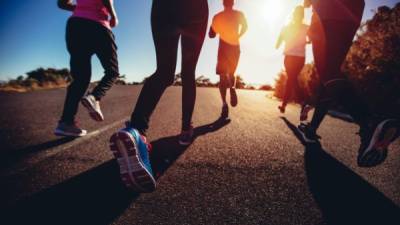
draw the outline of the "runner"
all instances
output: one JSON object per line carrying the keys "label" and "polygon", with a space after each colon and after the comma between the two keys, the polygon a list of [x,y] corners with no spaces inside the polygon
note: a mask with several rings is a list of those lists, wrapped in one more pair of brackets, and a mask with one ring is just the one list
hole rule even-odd
{"label": "runner", "polygon": [[[75,5],[72,0],[58,0],[58,6],[62,9],[74,12],[67,22],[66,35],[67,48],[70,55],[70,61],[71,73],[73,80],[68,88],[63,113],[58,125],[54,133],[60,136],[73,136],[77,137],[86,135],[87,132],[79,127],[75,121],[75,116],[78,110],[79,100],[87,108],[92,119],[103,122],[104,118],[100,108],[100,100],[112,86],[119,75],[119,71],[117,55],[117,48],[111,28],[118,25],[118,19],[113,4],[113,0],[77,0]],[[105,74],[99,83],[90,94],[85,94],[89,86],[91,78],[91,58],[93,54],[97,55],[105,71]]]}
{"label": "runner", "polygon": [[[286,72],[288,78],[286,84],[284,97],[281,105],[278,107],[281,113],[285,113],[286,107],[294,91],[296,94],[298,100],[304,101],[304,94],[299,85],[298,78],[305,64],[305,56],[306,52],[305,48],[308,41],[308,25],[304,24],[304,6],[299,6],[295,8],[290,24],[284,27],[280,35],[276,45],[277,50],[281,46],[282,42],[285,42],[285,48],[284,53],[285,57],[284,62]],[[307,113],[312,108],[303,102],[301,111],[300,120],[303,121],[307,119]]]}
{"label": "runner", "polygon": [[174,80],[179,40],[181,39],[182,59],[182,81],[183,85],[182,102],[182,131],[178,141],[182,145],[190,145],[193,137],[192,116],[195,104],[196,93],[195,78],[195,72],[197,63],[207,30],[208,16],[208,5],[207,0],[153,0],[151,23],[157,58],[157,68],[155,73],[146,80],[133,113],[131,119],[127,124],[126,128],[119,131],[112,136],[110,142],[110,148],[119,162],[121,175],[124,182],[128,187],[132,187],[143,192],[153,191],[156,185],[149,159],[149,151],[151,147],[146,140],[146,132],[151,115],[166,88],[172,84]]}
{"label": "runner", "polygon": [[238,102],[237,94],[235,88],[236,84],[235,72],[239,61],[240,53],[240,45],[239,40],[246,32],[248,28],[244,14],[240,11],[233,9],[234,4],[234,0],[223,0],[224,10],[216,15],[214,16],[209,33],[209,38],[214,38],[219,34],[219,42],[218,59],[216,72],[220,77],[219,87],[223,105],[222,109],[221,118],[227,119],[229,116],[229,109],[226,99],[227,88],[230,88],[230,102],[233,107],[237,106]]}
{"label": "runner", "polygon": [[325,114],[330,102],[335,101],[344,107],[360,126],[360,131],[361,143],[359,151],[358,162],[358,166],[368,167],[375,166],[381,163],[386,159],[388,147],[399,135],[399,121],[394,119],[387,118],[383,119],[378,119],[371,114],[367,106],[357,96],[351,84],[341,72],[341,66],[345,59],[347,53],[352,45],[353,39],[360,25],[365,4],[364,0],[339,0],[335,1],[313,0],[304,0],[305,7],[313,6],[314,11],[312,20],[310,36],[312,41],[316,67],[323,85],[323,91],[320,97],[320,103],[316,108],[321,112],[314,114],[315,128],[309,124],[298,126],[304,137],[314,134]]}

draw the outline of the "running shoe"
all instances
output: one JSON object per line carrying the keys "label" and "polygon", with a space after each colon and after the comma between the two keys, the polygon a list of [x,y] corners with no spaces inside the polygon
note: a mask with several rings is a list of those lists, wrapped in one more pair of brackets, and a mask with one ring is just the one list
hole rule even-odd
{"label": "running shoe", "polygon": [[278,106],[278,108],[280,111],[280,112],[284,114],[285,112],[286,107],[282,105],[280,106]]}
{"label": "running shoe", "polygon": [[306,104],[307,105],[303,105],[301,109],[300,117],[300,121],[306,121],[308,118],[308,114],[311,110],[312,108],[311,106]]}
{"label": "running shoe", "polygon": [[316,134],[316,130],[313,128],[312,128],[310,124],[301,123],[298,127],[298,130],[302,136],[304,141],[307,143],[311,144],[314,143],[318,143],[318,142],[320,138],[321,137]]}
{"label": "running shoe", "polygon": [[118,162],[120,169],[120,175],[123,182],[126,186],[140,192],[151,192],[155,190],[156,186],[156,182],[152,170],[149,157],[149,153],[151,150],[151,145],[147,143],[146,137],[140,134],[137,130],[130,127],[120,130],[111,136],[110,141],[110,149]]}
{"label": "running shoe", "polygon": [[87,131],[82,129],[78,126],[77,122],[69,123],[63,122],[59,122],[58,125],[55,130],[54,133],[56,136],[77,137],[81,137],[86,135],[87,133]]}
{"label": "running shoe", "polygon": [[89,95],[84,96],[81,100],[81,102],[85,108],[89,111],[89,114],[92,119],[96,121],[104,121],[104,117],[101,110],[100,106],[100,102],[97,100],[96,100],[94,96],[89,94]]}
{"label": "running shoe", "polygon": [[376,123],[372,123],[368,126],[361,126],[359,134],[361,138],[361,143],[359,151],[358,160],[358,165],[361,167],[371,167],[376,166],[384,162],[387,156],[388,149],[389,145],[397,139],[400,135],[399,122],[400,121],[392,119],[388,119]]}
{"label": "running shoe", "polygon": [[230,103],[232,107],[236,107],[238,104],[238,99],[236,91],[236,88],[230,88]]}
{"label": "running shoe", "polygon": [[221,115],[221,117],[220,115],[221,119],[228,119],[229,117],[229,108],[227,104],[225,104],[227,103],[223,104]]}
{"label": "running shoe", "polygon": [[185,131],[182,131],[179,137],[179,144],[183,146],[187,146],[191,144],[193,140],[194,130],[193,132],[193,127],[191,126],[189,130]]}

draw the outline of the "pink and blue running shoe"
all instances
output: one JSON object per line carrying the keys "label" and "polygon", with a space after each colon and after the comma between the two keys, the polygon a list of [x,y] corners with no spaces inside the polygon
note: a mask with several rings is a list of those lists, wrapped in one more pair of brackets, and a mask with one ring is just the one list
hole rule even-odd
{"label": "pink and blue running shoe", "polygon": [[110,149],[114,155],[119,165],[121,178],[124,184],[128,187],[140,192],[151,192],[155,190],[156,186],[156,182],[152,170],[149,157],[149,153],[151,150],[151,145],[147,143],[146,137],[142,135],[134,128],[128,127],[120,130],[111,136],[110,141]]}

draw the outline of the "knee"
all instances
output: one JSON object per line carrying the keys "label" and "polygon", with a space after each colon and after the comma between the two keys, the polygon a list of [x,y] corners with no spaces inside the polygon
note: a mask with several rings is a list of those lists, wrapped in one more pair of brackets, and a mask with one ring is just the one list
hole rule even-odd
{"label": "knee", "polygon": [[174,84],[175,78],[175,77],[174,73],[164,74],[160,74],[157,70],[154,74],[149,77],[146,81],[147,84],[148,82],[160,85],[165,88],[170,86]]}
{"label": "knee", "polygon": [[228,88],[229,84],[229,83],[228,79],[226,75],[220,75],[220,80],[219,87],[224,88]]}
{"label": "knee", "polygon": [[104,72],[105,76],[115,80],[116,79],[118,78],[120,74],[118,68],[108,68],[110,69],[106,69]]}

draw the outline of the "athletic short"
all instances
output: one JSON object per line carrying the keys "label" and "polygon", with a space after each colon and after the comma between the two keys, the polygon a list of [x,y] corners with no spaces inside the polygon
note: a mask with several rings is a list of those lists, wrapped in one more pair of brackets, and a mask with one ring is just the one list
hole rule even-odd
{"label": "athletic short", "polygon": [[226,74],[230,75],[234,75],[239,62],[240,54],[240,46],[238,45],[231,45],[226,43],[221,40],[220,41],[220,42],[218,54],[218,59],[216,71],[216,74],[220,75],[224,75]]}

